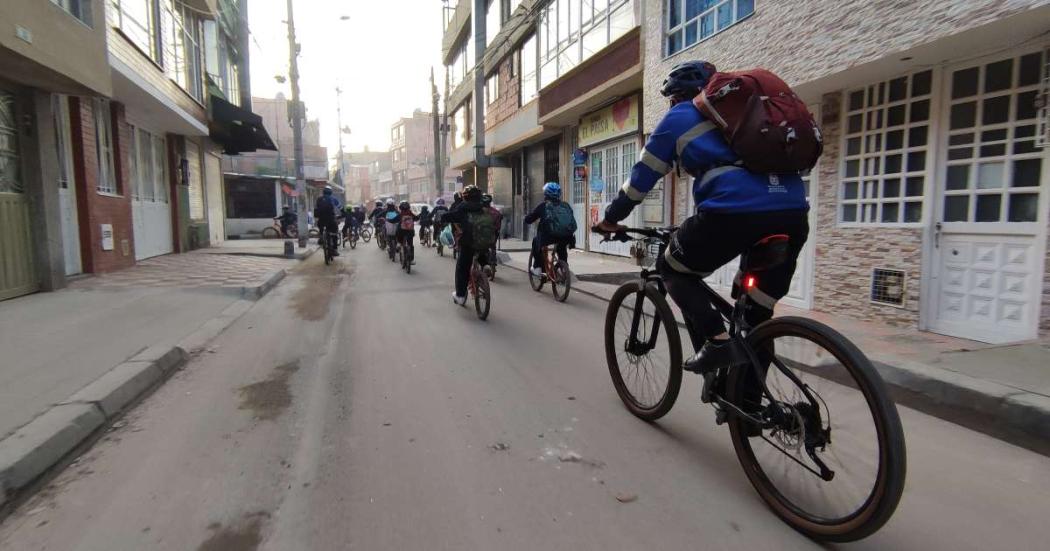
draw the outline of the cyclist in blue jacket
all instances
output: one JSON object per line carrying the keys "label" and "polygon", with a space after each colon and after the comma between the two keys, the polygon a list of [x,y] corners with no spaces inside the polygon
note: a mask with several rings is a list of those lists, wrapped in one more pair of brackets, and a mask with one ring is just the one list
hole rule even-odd
{"label": "cyclist in blue jacket", "polygon": [[[796,259],[808,235],[808,204],[803,182],[799,174],[759,174],[745,169],[724,138],[719,128],[697,109],[692,101],[716,71],[712,64],[701,60],[677,65],[665,80],[661,93],[670,100],[671,107],[648,140],[639,161],[634,165],[629,179],[607,209],[598,229],[604,232],[616,232],[619,222],[627,217],[659,180],[669,173],[675,165],[693,177],[693,193],[697,212],[684,221],[664,253],[657,261],[657,269],[664,279],[668,292],[706,343],[682,366],[687,370],[703,373],[727,364],[731,358],[728,337],[722,318],[696,286],[696,279],[705,277],[743,252],[757,241],[771,234],[788,234],[791,253],[788,262],[762,273],[755,288],[748,291],[751,299],[747,319],[752,326],[771,318],[775,303],[787,293],[796,265]],[[734,294],[739,291],[739,285],[734,285]]]}

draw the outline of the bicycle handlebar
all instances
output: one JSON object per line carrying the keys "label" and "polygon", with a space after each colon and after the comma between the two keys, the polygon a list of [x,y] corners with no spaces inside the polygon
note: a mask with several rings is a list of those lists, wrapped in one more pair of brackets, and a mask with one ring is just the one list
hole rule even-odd
{"label": "bicycle handlebar", "polygon": [[670,240],[670,236],[677,228],[672,226],[664,228],[641,228],[623,227],[614,233],[606,232],[599,229],[598,226],[593,226],[590,231],[603,235],[604,237],[601,242],[615,241],[626,242],[630,241],[634,239],[628,234],[635,234],[644,237],[659,239],[666,242]]}

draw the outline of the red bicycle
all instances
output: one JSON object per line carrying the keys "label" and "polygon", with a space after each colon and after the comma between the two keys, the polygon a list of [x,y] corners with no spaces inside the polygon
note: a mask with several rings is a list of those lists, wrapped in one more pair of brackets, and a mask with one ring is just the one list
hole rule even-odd
{"label": "red bicycle", "polygon": [[558,258],[552,261],[551,246],[542,247],[543,262],[544,274],[537,276],[530,270],[533,265],[534,256],[530,253],[528,274],[530,285],[534,291],[540,292],[546,282],[550,282],[553,295],[557,301],[563,302],[567,299],[571,285],[571,274],[567,262]]}
{"label": "red bicycle", "polygon": [[488,317],[491,306],[491,292],[489,281],[478,260],[478,254],[475,253],[471,266],[468,284],[468,293],[473,296],[476,313],[479,319],[484,320]]}

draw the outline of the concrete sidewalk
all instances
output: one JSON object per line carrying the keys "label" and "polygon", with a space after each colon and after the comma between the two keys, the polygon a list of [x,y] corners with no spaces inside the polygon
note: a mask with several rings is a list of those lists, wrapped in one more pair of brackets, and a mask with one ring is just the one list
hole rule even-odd
{"label": "concrete sidewalk", "polygon": [[0,302],[0,428],[0,504],[53,465],[115,415],[178,367],[189,355],[198,352],[286,275],[285,268],[297,263],[291,260],[222,256],[195,252],[148,259],[127,270],[77,279],[68,289],[51,293],[40,293]]}
{"label": "concrete sidewalk", "polygon": [[[283,258],[290,258],[285,253],[285,239],[268,239],[256,238],[254,239],[230,239],[207,248],[193,251],[197,254],[210,254]],[[295,240],[291,240],[293,244],[293,253],[291,258],[303,261],[319,249],[316,238],[310,238],[306,248],[296,247]]]}
{"label": "concrete sidewalk", "polygon": [[[1050,342],[1034,342],[1011,345],[993,345],[787,306],[778,304],[777,316],[799,316],[818,320],[842,333],[867,354],[881,374],[898,402],[1045,454],[1050,455]],[[620,283],[637,277],[640,268],[630,259],[573,251],[569,262],[574,275],[573,290],[607,302]],[[526,271],[529,252],[510,252],[504,264],[521,271]],[[681,313],[672,301],[672,308],[681,324]]]}

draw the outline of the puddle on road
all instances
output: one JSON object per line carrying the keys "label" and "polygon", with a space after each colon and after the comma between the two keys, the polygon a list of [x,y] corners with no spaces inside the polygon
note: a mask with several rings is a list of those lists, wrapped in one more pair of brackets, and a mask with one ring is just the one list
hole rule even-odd
{"label": "puddle on road", "polygon": [[337,266],[326,266],[322,264],[312,264],[304,267],[294,273],[303,277],[303,286],[296,291],[291,300],[291,306],[296,312],[299,318],[308,321],[316,321],[324,319],[328,313],[332,302],[340,285],[346,276],[352,273],[351,269],[340,262]]}
{"label": "puddle on road", "polygon": [[261,420],[274,420],[291,405],[292,399],[289,383],[290,377],[300,369],[299,360],[275,367],[270,377],[266,380],[241,387],[238,391],[241,401],[239,409],[253,411],[255,418]]}
{"label": "puddle on road", "polygon": [[220,523],[216,522],[208,526],[208,530],[212,532],[211,536],[198,547],[198,551],[252,551],[257,550],[262,540],[261,531],[265,520],[269,519],[270,514],[264,511],[247,514],[243,519],[231,526],[225,526]]}

